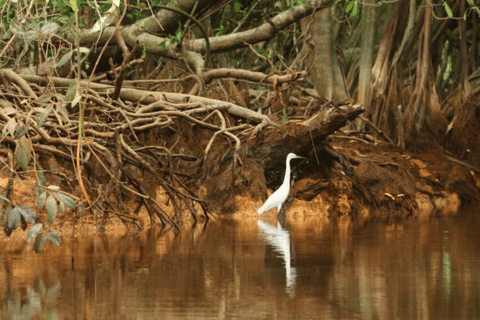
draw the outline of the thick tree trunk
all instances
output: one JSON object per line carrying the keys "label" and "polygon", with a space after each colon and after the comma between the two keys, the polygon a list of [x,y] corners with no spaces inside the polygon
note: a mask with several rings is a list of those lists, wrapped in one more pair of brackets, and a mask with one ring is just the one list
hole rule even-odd
{"label": "thick tree trunk", "polygon": [[[404,50],[408,43],[412,41],[412,37],[415,29],[415,24],[417,20],[416,17],[416,0],[408,0],[409,9],[408,10],[408,19],[407,26],[404,32],[401,43],[399,47],[396,51],[393,57],[392,62],[392,67],[395,69],[402,56],[404,56]],[[407,0],[406,0],[400,4],[407,6]]]}
{"label": "thick tree trunk", "polygon": [[361,52],[359,71],[359,77],[358,96],[357,101],[363,105],[370,115],[373,111],[370,105],[372,94],[372,82],[371,84],[372,76],[373,57],[375,28],[375,23],[376,9],[369,5],[375,3],[374,0],[366,0],[362,10],[362,25]]}
{"label": "thick tree trunk", "polygon": [[[466,21],[463,19],[459,19],[460,41],[460,46],[461,68],[459,85],[465,90],[466,90],[465,86],[468,81],[468,54],[467,50]],[[465,12],[466,0],[460,0],[460,15],[462,18]]]}
{"label": "thick tree trunk", "polygon": [[431,71],[430,66],[431,61],[430,46],[431,34],[432,12],[432,4],[427,2],[425,9],[423,29],[418,45],[417,76],[416,75],[415,90],[411,102],[407,108],[405,118],[407,119],[406,124],[407,128],[406,129],[407,134],[414,140],[415,134],[413,131],[422,131],[427,119],[430,107],[430,94],[436,94],[431,91],[432,87],[428,84],[429,76]]}
{"label": "thick tree trunk", "polygon": [[[390,80],[390,88],[387,88],[391,69],[390,58],[392,54],[398,22],[398,14],[394,14],[390,21],[387,22],[380,44],[375,62],[372,71],[372,99],[376,101],[375,105],[371,107],[371,115],[373,123],[387,132],[391,133],[395,131],[395,128],[390,128],[391,122],[390,124],[389,119],[392,114],[392,101],[389,101],[392,92],[396,89]],[[393,101],[393,108],[398,107],[398,101]]]}
{"label": "thick tree trunk", "polygon": [[339,101],[348,98],[341,70],[339,65],[335,48],[333,29],[333,8],[327,8],[317,12],[313,16],[313,21],[309,30],[312,36],[314,44],[314,54],[313,63],[310,74],[316,90],[319,96],[330,101]]}
{"label": "thick tree trunk", "polygon": [[[469,66],[467,46],[466,23],[465,19],[459,19],[460,49],[460,73],[458,87],[457,91],[459,95],[459,98],[451,101],[457,101],[454,105],[454,116],[448,127],[446,132],[447,140],[446,147],[460,159],[469,158],[469,153],[472,152],[473,156],[470,156],[474,159],[477,152],[478,138],[471,133],[479,131],[479,126],[478,117],[476,113],[479,108],[479,103],[472,98],[472,86],[468,79],[468,68]],[[459,0],[459,14],[463,17],[466,7],[465,0]]]}

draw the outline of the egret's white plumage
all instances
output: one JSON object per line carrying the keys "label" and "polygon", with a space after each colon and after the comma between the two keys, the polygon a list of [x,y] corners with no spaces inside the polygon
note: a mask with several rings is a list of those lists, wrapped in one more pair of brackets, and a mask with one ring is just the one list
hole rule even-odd
{"label": "egret's white plumage", "polygon": [[282,206],[284,202],[287,198],[289,193],[290,187],[290,160],[296,158],[304,158],[299,156],[298,156],[293,153],[289,153],[286,159],[286,170],[284,179],[283,183],[278,190],[276,190],[258,210],[257,212],[259,215],[264,213],[276,207],[277,209],[277,213],[279,213]]}

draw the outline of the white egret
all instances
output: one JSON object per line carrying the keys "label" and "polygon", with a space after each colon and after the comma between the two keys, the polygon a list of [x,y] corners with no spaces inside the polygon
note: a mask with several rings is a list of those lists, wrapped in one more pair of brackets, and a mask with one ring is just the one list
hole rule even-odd
{"label": "white egret", "polygon": [[283,183],[278,190],[276,190],[258,210],[257,212],[259,215],[264,213],[276,207],[277,209],[277,213],[280,213],[280,209],[287,198],[290,190],[290,160],[296,158],[303,158],[305,157],[298,156],[293,153],[289,153],[286,159],[286,170],[284,179]]}

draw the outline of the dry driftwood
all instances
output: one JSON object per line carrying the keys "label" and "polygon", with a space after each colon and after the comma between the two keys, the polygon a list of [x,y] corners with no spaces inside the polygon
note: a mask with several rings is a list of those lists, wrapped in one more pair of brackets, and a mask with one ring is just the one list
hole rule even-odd
{"label": "dry driftwood", "polygon": [[293,122],[281,127],[270,128],[262,131],[255,140],[244,145],[241,154],[247,154],[263,161],[266,167],[283,167],[287,154],[291,152],[301,155],[307,155],[325,140],[328,136],[341,128],[364,112],[364,110],[361,105],[343,106],[327,108],[321,110],[311,118],[303,122]]}

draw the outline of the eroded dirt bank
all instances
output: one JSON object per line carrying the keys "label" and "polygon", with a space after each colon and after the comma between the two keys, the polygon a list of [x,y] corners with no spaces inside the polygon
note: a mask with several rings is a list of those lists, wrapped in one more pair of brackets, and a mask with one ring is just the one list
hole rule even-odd
{"label": "eroded dirt bank", "polygon": [[[426,218],[433,215],[448,215],[455,214],[461,206],[466,206],[477,203],[480,198],[480,181],[476,172],[450,160],[444,153],[432,150],[419,154],[414,154],[387,143],[375,143],[361,142],[338,135],[332,137],[332,147],[340,158],[340,162],[334,161],[331,155],[324,152],[320,154],[310,154],[308,161],[294,164],[294,173],[296,181],[291,191],[291,196],[287,201],[287,217],[317,216],[327,218],[347,217],[353,220],[365,220],[378,219],[385,221],[401,218],[412,217]],[[266,198],[265,193],[258,196],[257,189],[244,186],[242,196],[238,197],[233,206],[236,215],[256,215],[256,210]],[[242,180],[243,184],[255,184],[255,177]],[[277,182],[274,188],[278,187],[283,172],[278,172]],[[275,216],[277,211],[273,210],[267,214]],[[237,183],[240,190],[242,183]]]}
{"label": "eroded dirt bank", "polygon": [[[0,114],[5,122],[0,150],[0,188],[2,213],[9,206],[28,206],[37,212],[45,230],[53,230],[62,235],[73,235],[74,225],[77,234],[107,233],[112,234],[138,233],[154,225],[161,225],[178,230],[196,223],[223,216],[256,217],[256,212],[271,191],[277,189],[283,181],[287,153],[293,152],[307,158],[292,163],[294,185],[285,206],[287,218],[315,216],[321,219],[361,221],[384,220],[452,214],[462,207],[480,200],[479,163],[475,162],[480,151],[469,143],[470,165],[461,162],[440,147],[440,143],[418,143],[415,153],[404,150],[366,131],[351,130],[347,125],[361,115],[363,108],[348,101],[332,105],[298,106],[289,111],[287,124],[282,125],[277,113],[270,116],[220,100],[181,94],[125,89],[122,98],[130,104],[111,100],[108,91],[112,88],[98,85],[98,92],[84,96],[89,108],[85,110],[84,137],[79,135],[78,109],[60,117],[41,108],[23,110],[21,103]],[[20,213],[16,216],[3,214],[4,226],[7,217],[15,235],[38,221],[20,224]],[[50,222],[46,220],[46,194],[50,200]],[[70,196],[69,208],[65,208],[65,196]],[[465,134],[474,136],[478,129]],[[276,213],[272,210],[267,216],[274,217]],[[423,139],[437,140],[421,135]],[[440,126],[438,132],[446,132]]]}
{"label": "eroded dirt bank", "polygon": [[[336,221],[370,221],[374,220],[389,221],[408,217],[427,218],[433,215],[454,215],[460,207],[475,204],[480,198],[480,182],[475,171],[452,161],[441,151],[430,150],[420,154],[414,154],[384,142],[374,143],[338,134],[330,137],[331,151],[305,154],[309,159],[294,163],[292,174],[295,180],[290,196],[285,206],[287,219],[296,219],[305,217]],[[214,166],[215,172],[203,172],[198,178],[196,186],[198,193],[205,199],[209,209],[217,219],[222,216],[233,216],[240,219],[256,217],[256,212],[272,189],[276,189],[283,179],[284,167],[267,169],[265,177],[261,159],[243,156],[241,165],[234,170],[236,174],[232,176],[232,159],[225,159]],[[100,232],[114,236],[148,229],[151,225],[151,219],[143,206],[136,215],[140,228],[133,228],[115,214],[94,217],[87,213],[76,212],[76,236],[83,236]],[[13,192],[14,203],[28,205],[36,209],[35,178],[34,173],[24,173],[15,178]],[[61,215],[49,227],[63,236],[72,236],[74,211],[69,210]],[[167,213],[174,210],[166,192],[159,187],[151,192],[156,201],[164,206]],[[1,172],[0,186],[5,187],[8,182],[5,167]],[[276,210],[272,210],[263,216],[268,220],[276,220]],[[126,199],[125,203],[130,211],[134,211],[134,201]],[[27,231],[16,230],[13,236],[25,237]],[[40,221],[46,222],[46,212],[39,211]],[[184,228],[192,224],[185,213]],[[202,139],[196,140],[198,151],[202,150]],[[217,177],[207,180],[206,176]],[[215,152],[223,152],[222,147]]]}

